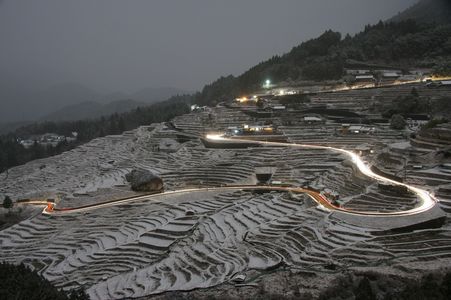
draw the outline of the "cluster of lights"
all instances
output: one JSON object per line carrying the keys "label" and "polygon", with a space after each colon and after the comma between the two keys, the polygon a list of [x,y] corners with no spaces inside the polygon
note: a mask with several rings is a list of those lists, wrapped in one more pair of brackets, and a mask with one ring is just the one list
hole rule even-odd
{"label": "cluster of lights", "polygon": [[287,90],[282,89],[280,90],[279,90],[278,94],[279,96],[288,95],[292,95],[297,94],[297,92],[293,90],[285,91]]}
{"label": "cluster of lights", "polygon": [[256,131],[256,132],[263,131],[271,132],[273,131],[273,127],[271,126],[250,126],[244,123],[243,128],[246,131],[251,131],[249,132]]}
{"label": "cluster of lights", "polygon": [[254,102],[258,101],[258,96],[256,95],[254,95],[250,98],[245,96],[240,98],[236,98],[236,101],[241,103],[250,101],[254,101]]}

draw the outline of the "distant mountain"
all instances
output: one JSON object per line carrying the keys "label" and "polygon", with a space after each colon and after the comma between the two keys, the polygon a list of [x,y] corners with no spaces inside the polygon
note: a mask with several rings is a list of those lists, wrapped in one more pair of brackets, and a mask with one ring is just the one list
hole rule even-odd
{"label": "distant mountain", "polygon": [[88,101],[80,103],[66,106],[55,111],[41,118],[41,120],[54,121],[66,121],[80,119],[86,119],[94,117],[97,113],[99,111],[102,109],[103,105],[99,103],[92,101]]}
{"label": "distant mountain", "polygon": [[409,19],[414,19],[419,22],[426,23],[438,22],[436,23],[451,23],[451,1],[447,0],[422,0],[408,9],[400,13],[396,16],[388,20],[396,22],[403,21]]}
{"label": "distant mountain", "polygon": [[14,82],[8,82],[0,85],[0,100],[1,104],[0,115],[0,122],[6,122],[29,121],[36,120],[51,112],[62,108],[66,106],[88,101],[93,101],[102,96],[97,92],[82,85],[70,83],[56,85],[46,89],[38,90],[30,89],[20,83]]}
{"label": "distant mountain", "polygon": [[127,94],[120,92],[113,93],[103,96],[99,96],[93,101],[86,101],[66,106],[54,111],[40,118],[41,120],[64,121],[70,121],[94,118],[110,115],[116,113],[126,112],[136,108],[139,106],[145,106],[157,102],[163,101],[168,99],[172,96],[180,94],[187,94],[188,92],[183,90],[167,87],[162,88],[146,88],[131,94]]}
{"label": "distant mountain", "polygon": [[72,120],[95,117],[101,115],[106,115],[111,113],[120,112],[135,108],[139,105],[144,105],[166,100],[174,95],[189,93],[179,89],[167,87],[161,88],[146,88],[134,93],[128,94],[122,92],[118,92],[107,94],[100,93],[83,85],[75,83],[67,83],[55,85],[44,89],[39,90],[35,87],[31,87],[23,84],[19,78],[14,78],[0,72],[0,131],[4,132],[16,126],[12,126],[8,123],[26,122],[47,119],[58,120]]}
{"label": "distant mountain", "polygon": [[99,113],[100,116],[110,115],[116,113],[120,113],[129,111],[136,108],[140,106],[145,106],[149,104],[147,103],[146,103],[132,99],[125,99],[121,100],[116,100],[104,105]]}
{"label": "distant mountain", "polygon": [[89,119],[97,118],[103,116],[107,116],[116,113],[120,113],[129,111],[138,107],[148,105],[145,103],[129,99],[124,100],[117,100],[106,104],[102,104],[98,102],[90,101],[80,103],[73,105],[66,106],[45,116],[40,120],[55,121],[71,121]]}
{"label": "distant mountain", "polygon": [[49,88],[33,93],[29,99],[23,99],[28,102],[27,106],[24,106],[23,109],[32,109],[36,119],[37,118],[41,117],[51,112],[60,109],[68,105],[74,105],[78,103],[90,101],[94,101],[100,97],[99,93],[83,85],[74,83],[65,83],[52,86]]}
{"label": "distant mountain", "polygon": [[130,98],[129,95],[123,92],[115,92],[104,95],[103,95],[98,99],[96,101],[103,104],[109,103],[109,102],[121,99],[126,99]]}
{"label": "distant mountain", "polygon": [[41,91],[35,94],[36,99],[39,100],[39,106],[43,103],[55,107],[63,107],[70,104],[74,104],[86,101],[91,101],[100,97],[101,94],[83,85],[75,83],[66,83],[64,84],[55,85],[47,89]]}

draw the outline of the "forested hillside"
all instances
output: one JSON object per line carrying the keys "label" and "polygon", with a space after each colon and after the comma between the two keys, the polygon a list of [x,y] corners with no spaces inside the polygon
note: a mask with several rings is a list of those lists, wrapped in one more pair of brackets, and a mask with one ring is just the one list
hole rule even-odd
{"label": "forested hillside", "polygon": [[22,264],[17,266],[2,262],[0,265],[0,299],[31,300],[85,300],[90,299],[83,290],[70,292],[68,295],[55,287],[47,280],[40,276],[38,274]]}
{"label": "forested hillside", "polygon": [[[71,149],[94,138],[101,137],[106,135],[119,134],[127,130],[133,129],[142,125],[167,121],[177,116],[189,112],[189,108],[188,104],[193,98],[188,95],[183,96],[176,96],[164,102],[144,107],[139,107],[132,111],[120,114],[114,114],[108,117],[102,117],[98,119],[77,121],[49,122],[36,123],[19,128],[15,132],[6,135],[0,136],[0,172],[4,171],[11,167],[25,163],[31,160],[52,156]],[[54,147],[50,146],[44,147],[36,143],[31,148],[25,149],[18,141],[18,137],[26,137],[31,135],[49,133],[49,132],[68,136],[73,132],[78,132],[77,142],[63,142]]]}
{"label": "forested hillside", "polygon": [[451,2],[448,0],[422,0],[408,9],[400,13],[396,16],[389,20],[397,22],[410,19],[414,19],[419,22],[426,23],[451,23]]}
{"label": "forested hillside", "polygon": [[275,83],[305,80],[339,80],[343,75],[345,66],[349,63],[359,62],[388,65],[402,69],[413,67],[426,67],[435,69],[438,74],[451,74],[451,24],[425,24],[412,20],[385,23],[381,21],[375,25],[367,25],[363,31],[352,37],[347,34],[343,39],[340,33],[328,30],[319,37],[302,43],[283,56],[274,56],[270,59],[253,67],[238,77],[230,76],[220,78],[214,82],[205,86],[201,93],[197,95],[197,101],[202,104],[210,104],[260,88],[264,81],[268,79]]}

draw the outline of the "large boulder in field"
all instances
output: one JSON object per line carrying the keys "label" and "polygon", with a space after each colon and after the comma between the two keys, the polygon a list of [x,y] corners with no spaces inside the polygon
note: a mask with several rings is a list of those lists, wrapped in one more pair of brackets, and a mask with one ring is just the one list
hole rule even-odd
{"label": "large boulder in field", "polygon": [[159,177],[155,175],[151,172],[147,170],[141,169],[134,169],[129,173],[125,175],[126,180],[131,183],[131,189],[135,191],[146,192],[159,192],[163,191],[163,180]]}

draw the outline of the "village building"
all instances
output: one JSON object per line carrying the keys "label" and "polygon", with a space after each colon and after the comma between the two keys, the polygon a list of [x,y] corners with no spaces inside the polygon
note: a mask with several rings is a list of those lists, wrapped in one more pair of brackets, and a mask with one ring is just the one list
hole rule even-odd
{"label": "village building", "polygon": [[346,69],[345,71],[347,75],[366,75],[370,73],[370,70],[366,69]]}
{"label": "village building", "polygon": [[324,122],[323,119],[317,116],[304,116],[303,118],[303,122],[309,124],[313,124],[322,123]]}
{"label": "village building", "polygon": [[356,125],[346,124],[342,124],[341,128],[341,132],[344,134],[372,134],[376,131],[375,127],[373,127],[365,125],[360,125],[362,124]]}

